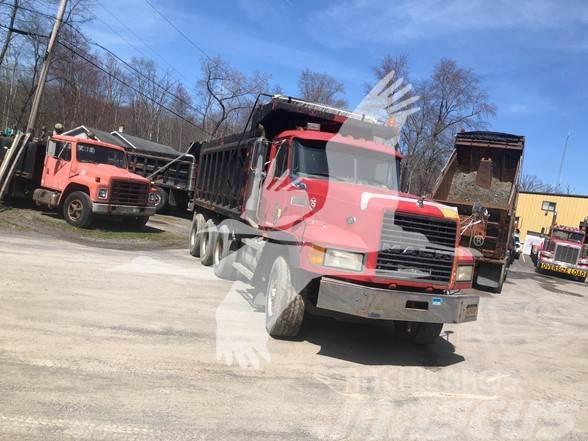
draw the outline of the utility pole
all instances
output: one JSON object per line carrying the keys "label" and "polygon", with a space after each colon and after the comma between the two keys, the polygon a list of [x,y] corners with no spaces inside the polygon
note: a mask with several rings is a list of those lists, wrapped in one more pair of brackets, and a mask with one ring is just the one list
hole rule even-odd
{"label": "utility pole", "polygon": [[564,145],[558,174],[557,189],[558,192],[561,192],[561,181],[563,168],[566,152],[567,152],[568,144],[570,136],[570,132],[568,132]]}
{"label": "utility pole", "polygon": [[37,84],[26,129],[26,133],[30,134],[34,128],[47,77],[52,56],[57,40],[58,33],[61,26],[67,2],[67,0],[61,0],[60,3],[51,35],[48,44],[43,63]]}

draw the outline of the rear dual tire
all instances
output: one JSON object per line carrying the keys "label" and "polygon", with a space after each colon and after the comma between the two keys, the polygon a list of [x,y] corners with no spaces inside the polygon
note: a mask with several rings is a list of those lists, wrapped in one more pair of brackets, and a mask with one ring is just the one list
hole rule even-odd
{"label": "rear dual tire", "polygon": [[233,279],[235,275],[234,264],[236,257],[236,247],[232,232],[226,223],[222,223],[218,228],[216,235],[216,240],[214,244],[213,255],[213,266],[215,275],[220,278],[225,279]]}
{"label": "rear dual tire", "polygon": [[194,257],[200,257],[200,233],[204,227],[206,221],[203,215],[199,213],[195,214],[193,219],[190,233],[189,244],[189,250],[190,254]]}
{"label": "rear dual tire", "polygon": [[199,232],[198,236],[199,248],[199,254],[201,262],[205,266],[210,266],[213,264],[214,256],[214,251],[217,235],[217,229],[215,224],[212,219],[208,219],[205,223],[203,227]]}

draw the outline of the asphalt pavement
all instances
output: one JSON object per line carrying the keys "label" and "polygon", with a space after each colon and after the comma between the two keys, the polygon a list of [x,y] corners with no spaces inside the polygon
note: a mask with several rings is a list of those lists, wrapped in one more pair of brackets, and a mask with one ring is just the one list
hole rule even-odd
{"label": "asphalt pavement", "polygon": [[184,249],[161,249],[134,251],[99,248],[30,232],[0,231],[0,440],[383,440],[387,439],[446,440],[588,440],[588,375],[587,286],[571,281],[534,274],[528,261],[515,262],[501,295],[483,294],[477,322],[446,327],[442,338],[428,348],[415,347],[395,340],[388,326],[309,318],[298,341],[269,340],[263,329],[263,312],[253,308],[250,288],[242,283],[219,280]]}

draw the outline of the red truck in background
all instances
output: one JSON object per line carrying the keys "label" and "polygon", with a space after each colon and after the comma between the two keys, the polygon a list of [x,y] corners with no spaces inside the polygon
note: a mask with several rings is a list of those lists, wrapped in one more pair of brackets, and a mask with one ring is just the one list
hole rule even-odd
{"label": "red truck in background", "polygon": [[586,231],[580,228],[569,227],[561,225],[554,225],[551,229],[549,237],[541,243],[532,247],[531,256],[535,263],[537,272],[544,272],[562,274],[570,276],[579,281],[585,282],[588,275],[588,256],[586,247],[585,249]]}
{"label": "red truck in background", "polygon": [[14,166],[15,170],[10,182],[6,182],[6,197],[11,199],[30,198],[38,205],[61,211],[65,220],[71,225],[83,228],[91,225],[95,216],[122,216],[127,224],[139,228],[143,227],[151,215],[155,214],[155,189],[147,179],[128,171],[126,154],[124,148],[92,139],[84,139],[56,134],[44,142],[29,142],[23,147],[24,151]]}
{"label": "red truck in background", "polygon": [[459,247],[460,220],[456,209],[398,191],[398,172],[401,156],[394,147],[381,143],[390,128],[365,120],[365,116],[282,96],[274,96],[268,104],[255,108],[250,116],[252,130],[203,145],[200,150],[194,204],[194,215],[190,239],[190,254],[199,256],[203,265],[213,265],[217,276],[228,278],[238,275],[251,282],[265,298],[266,329],[274,337],[297,336],[306,312],[339,316],[344,315],[376,320],[393,320],[400,336],[418,344],[430,343],[439,336],[444,323],[458,323],[477,320],[479,296],[461,294],[459,290],[471,287],[474,261],[467,250]]}

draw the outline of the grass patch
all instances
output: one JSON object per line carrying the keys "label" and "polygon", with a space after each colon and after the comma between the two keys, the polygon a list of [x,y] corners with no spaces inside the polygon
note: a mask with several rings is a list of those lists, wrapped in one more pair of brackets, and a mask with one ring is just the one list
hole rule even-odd
{"label": "grass patch", "polygon": [[157,246],[182,245],[185,241],[183,236],[154,227],[147,226],[142,230],[137,230],[113,219],[99,218],[95,220],[95,224],[90,228],[84,229],[75,227],[68,224],[57,214],[30,208],[1,207],[0,212],[0,229],[21,232],[32,231],[74,240],[81,240],[116,245],[134,244],[139,245],[157,244]]}

